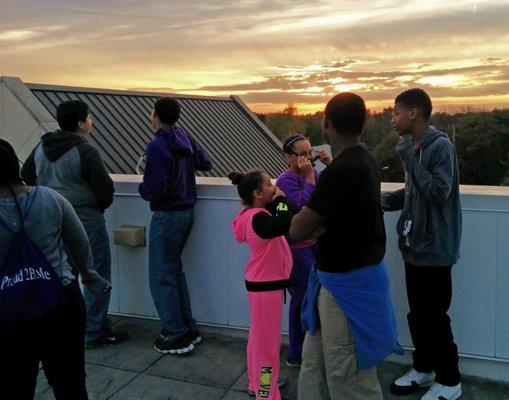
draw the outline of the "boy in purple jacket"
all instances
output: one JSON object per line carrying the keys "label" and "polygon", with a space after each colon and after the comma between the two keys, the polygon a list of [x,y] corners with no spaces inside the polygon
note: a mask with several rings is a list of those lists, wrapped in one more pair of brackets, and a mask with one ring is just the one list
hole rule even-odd
{"label": "boy in purple jacket", "polygon": [[201,340],[192,312],[187,284],[183,270],[181,256],[194,221],[194,206],[197,200],[196,191],[195,170],[209,171],[212,167],[212,160],[206,153],[184,129],[175,125],[180,115],[180,105],[176,100],[169,98],[160,98],[154,105],[151,115],[152,126],[156,130],[155,137],[146,147],[146,164],[143,181],[139,186],[139,192],[142,198],[150,202],[150,207],[153,212],[150,228],[149,259],[149,276],[151,293],[162,324],[161,334],[154,346],[156,350],[163,353],[178,354],[190,353]]}

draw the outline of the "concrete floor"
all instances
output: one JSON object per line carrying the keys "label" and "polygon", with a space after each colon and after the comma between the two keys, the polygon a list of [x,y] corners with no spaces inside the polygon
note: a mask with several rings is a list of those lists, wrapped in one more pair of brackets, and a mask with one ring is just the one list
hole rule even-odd
{"label": "concrete floor", "polygon": [[[202,331],[203,341],[190,355],[183,357],[160,354],[153,349],[153,343],[159,332],[160,326],[158,321],[121,317],[114,317],[114,329],[126,331],[130,334],[131,338],[127,343],[86,351],[88,389],[91,400],[140,400],[248,400],[246,374],[245,339],[239,337],[225,336],[204,327]],[[463,400],[509,399],[509,385],[473,378],[465,377],[463,381]],[[384,399],[397,399],[388,393],[388,387],[395,378],[406,371],[406,367],[399,364],[386,362],[379,367],[379,376],[384,392]],[[298,369],[288,368],[282,364],[281,378],[288,383],[282,390],[283,397],[287,399],[297,399],[296,394]],[[43,400],[55,399],[41,371],[37,385],[36,399]],[[404,399],[420,399],[424,391]]]}

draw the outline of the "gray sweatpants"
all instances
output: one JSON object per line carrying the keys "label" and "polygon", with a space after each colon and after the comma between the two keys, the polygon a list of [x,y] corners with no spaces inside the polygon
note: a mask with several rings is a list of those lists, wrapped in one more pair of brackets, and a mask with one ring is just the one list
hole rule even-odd
{"label": "gray sweatpants", "polygon": [[342,311],[331,293],[322,287],[318,297],[318,310],[321,326],[321,330],[314,335],[306,334],[303,349],[303,361],[299,377],[298,390],[298,400],[378,400],[383,399],[382,391],[377,376],[376,367],[366,370],[358,370],[355,349],[355,345],[346,316]]}

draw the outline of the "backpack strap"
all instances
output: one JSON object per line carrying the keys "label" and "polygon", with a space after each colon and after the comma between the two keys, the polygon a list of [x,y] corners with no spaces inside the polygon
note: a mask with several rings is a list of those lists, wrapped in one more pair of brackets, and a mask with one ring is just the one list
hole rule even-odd
{"label": "backpack strap", "polygon": [[33,204],[37,195],[38,191],[38,186],[35,186],[35,190],[31,203],[30,201],[29,203],[27,198],[27,203],[25,209],[25,216],[24,218],[26,219],[31,210]]}
{"label": "backpack strap", "polygon": [[11,193],[15,203],[16,209],[17,209],[20,221],[20,227],[21,227],[20,231],[24,231],[24,221],[22,213],[21,208],[17,199],[16,194],[13,189],[9,184],[8,187]]}
{"label": "backpack strap", "polygon": [[0,226],[1,226],[7,230],[7,231],[13,235],[15,235],[15,233],[9,225],[4,221],[0,218]]}
{"label": "backpack strap", "polygon": [[[34,202],[35,198],[37,194],[38,186],[35,187],[35,192],[32,198],[32,200],[30,203],[27,198],[27,203],[25,208],[24,217],[22,212],[21,207],[18,201],[15,193],[10,184],[8,187],[11,193],[14,200],[19,217],[20,221],[21,232],[24,232],[24,221],[28,215]],[[16,234],[12,228],[4,221],[0,217],[0,226],[2,226],[13,235]]]}

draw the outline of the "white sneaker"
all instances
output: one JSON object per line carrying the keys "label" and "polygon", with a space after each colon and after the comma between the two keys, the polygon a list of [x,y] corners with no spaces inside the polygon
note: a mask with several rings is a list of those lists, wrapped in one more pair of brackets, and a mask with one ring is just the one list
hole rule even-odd
{"label": "white sneaker", "polygon": [[455,400],[460,398],[462,394],[461,383],[454,386],[446,386],[438,383],[434,383],[425,395],[420,400]]}
{"label": "white sneaker", "polygon": [[411,370],[404,375],[393,382],[390,388],[391,393],[397,396],[403,395],[407,395],[412,393],[419,388],[423,388],[432,386],[434,382],[435,376],[434,372],[428,373],[423,373],[419,372],[412,368]]}

